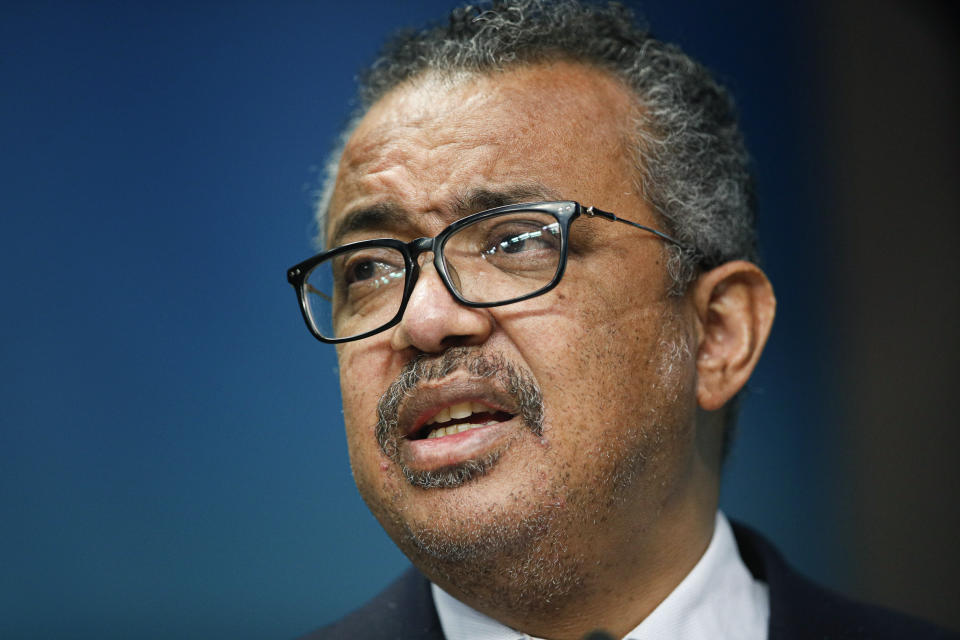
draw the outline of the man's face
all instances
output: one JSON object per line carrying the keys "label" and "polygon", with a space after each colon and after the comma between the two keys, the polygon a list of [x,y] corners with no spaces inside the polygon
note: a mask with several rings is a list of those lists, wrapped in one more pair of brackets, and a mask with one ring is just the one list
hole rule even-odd
{"label": "man's face", "polygon": [[[449,589],[459,567],[517,566],[567,567],[554,583],[580,584],[598,562],[615,563],[608,546],[646,543],[636,535],[678,508],[688,490],[694,436],[695,370],[689,347],[696,338],[685,298],[668,298],[664,243],[649,233],[604,220],[583,218],[573,222],[566,274],[557,288],[537,298],[502,307],[475,309],[458,306],[443,286],[428,257],[401,324],[382,333],[338,348],[345,421],[353,474],[361,494],[389,534],[422,569]],[[557,64],[454,79],[426,76],[394,90],[370,109],[348,143],[340,167],[327,228],[334,244],[387,236],[406,240],[435,234],[458,217],[507,202],[553,199],[576,200],[643,224],[661,226],[637,192],[629,142],[633,101],[614,79],[578,64]],[[464,431],[440,437],[424,438],[452,406],[455,413],[465,404],[480,416]],[[363,211],[379,211],[345,235],[335,237],[343,219]],[[378,405],[386,416],[378,442]]]}

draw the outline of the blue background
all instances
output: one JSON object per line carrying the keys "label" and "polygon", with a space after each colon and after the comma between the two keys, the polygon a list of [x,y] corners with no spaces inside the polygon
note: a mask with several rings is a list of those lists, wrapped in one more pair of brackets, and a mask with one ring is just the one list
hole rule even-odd
{"label": "blue background", "polygon": [[[349,475],[333,351],[307,335],[283,270],[311,253],[311,206],[326,155],[349,111],[354,76],[392,28],[442,16],[447,2],[357,2],[344,7],[320,2],[155,3],[5,2],[0,6],[0,236],[3,306],[0,316],[0,636],[7,638],[272,638],[293,636],[348,611],[406,565],[359,499]],[[757,1],[738,4],[648,2],[644,8],[657,33],[703,59],[736,94],[758,170],[766,263],[781,302],[775,333],[754,380],[724,488],[723,506],[771,536],[805,572],[840,587],[849,579],[836,518],[836,460],[831,459],[830,333],[821,302],[830,285],[822,259],[831,240],[816,233],[820,134],[816,83],[802,46],[807,17],[799,8]]]}

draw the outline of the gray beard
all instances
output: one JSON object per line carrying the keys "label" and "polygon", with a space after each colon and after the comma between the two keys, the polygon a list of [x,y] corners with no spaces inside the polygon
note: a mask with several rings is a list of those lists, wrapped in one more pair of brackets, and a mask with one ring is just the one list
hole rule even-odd
{"label": "gray beard", "polygon": [[[508,508],[463,528],[454,537],[443,524],[411,526],[395,513],[392,518],[397,525],[395,541],[432,580],[448,586],[454,585],[473,595],[471,601],[476,605],[519,610],[548,612],[579,590],[582,583],[582,562],[572,557],[561,533],[565,528],[554,526],[558,511],[549,499],[546,504],[533,506],[521,519]],[[458,487],[487,473],[499,461],[501,450],[495,451],[483,457],[440,470],[424,471],[409,469],[400,458],[398,422],[400,405],[424,381],[443,379],[459,369],[477,376],[494,379],[498,387],[511,396],[524,425],[537,437],[542,437],[544,414],[542,395],[531,373],[514,365],[498,355],[483,355],[468,347],[456,347],[444,352],[440,357],[418,356],[408,363],[380,399],[375,433],[380,449],[400,468],[409,485],[426,490],[442,490]],[[555,487],[556,501],[568,493],[567,487]],[[505,579],[512,585],[511,589],[490,589],[491,585],[502,584]]]}
{"label": "gray beard", "polygon": [[559,523],[557,511],[547,506],[526,514],[520,519],[506,510],[500,515],[465,527],[454,537],[442,524],[436,527],[404,527],[398,544],[428,577],[456,597],[470,603],[476,609],[490,611],[512,611],[541,616],[563,611],[569,604],[570,598],[584,595],[584,581],[589,572],[583,555],[570,550],[566,540],[566,527]]}
{"label": "gray beard", "polygon": [[498,355],[477,354],[467,347],[456,347],[446,351],[438,358],[431,358],[423,353],[410,361],[383,395],[378,403],[378,420],[375,431],[378,443],[384,454],[399,466],[408,483],[416,487],[427,489],[455,488],[487,473],[496,463],[501,452],[495,451],[481,458],[467,461],[444,469],[425,471],[411,469],[400,459],[399,450],[398,415],[401,402],[423,382],[445,378],[455,371],[462,369],[478,377],[495,379],[501,388],[513,398],[524,425],[538,437],[543,433],[543,399],[531,373],[515,366]]}
{"label": "gray beard", "polygon": [[[570,603],[593,597],[598,584],[594,565],[583,552],[584,541],[570,536],[589,536],[603,526],[607,516],[631,490],[648,454],[658,449],[666,434],[656,409],[646,414],[646,419],[619,434],[614,441],[600,443],[580,460],[552,460],[558,483],[532,501],[491,505],[485,513],[472,516],[444,514],[431,522],[409,522],[402,512],[372,503],[371,507],[400,548],[431,580],[480,611],[521,611],[527,616],[548,620],[569,611]],[[541,393],[528,372],[519,370],[501,357],[478,355],[476,348],[453,348],[439,357],[420,356],[409,363],[379,401],[376,437],[384,454],[400,466],[408,483],[422,490],[440,490],[460,486],[488,472],[496,463],[501,453],[443,470],[425,473],[404,468],[398,454],[398,409],[404,398],[423,381],[443,378],[459,368],[478,376],[491,377],[515,399],[525,425],[540,438],[543,432],[544,410]],[[679,390],[679,363],[692,357],[682,334],[676,340],[660,342],[656,385]],[[587,486],[569,486],[562,468],[583,465],[595,465],[598,478]],[[622,457],[612,453],[633,451]]]}

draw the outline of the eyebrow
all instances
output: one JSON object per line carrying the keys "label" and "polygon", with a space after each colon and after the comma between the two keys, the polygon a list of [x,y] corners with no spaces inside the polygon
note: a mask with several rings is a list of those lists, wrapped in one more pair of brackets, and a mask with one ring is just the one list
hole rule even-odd
{"label": "eyebrow", "polygon": [[[497,189],[481,188],[473,188],[455,196],[449,207],[444,211],[439,212],[441,217],[449,223],[471,214],[502,206],[524,202],[560,200],[559,193],[539,183],[523,183]],[[330,247],[343,245],[343,238],[354,233],[374,230],[399,233],[410,228],[412,216],[408,210],[393,201],[384,201],[346,214],[336,222],[330,238]]]}
{"label": "eyebrow", "polygon": [[333,232],[330,237],[329,246],[336,247],[343,244],[343,238],[353,233],[375,229],[394,230],[402,229],[408,216],[407,212],[394,202],[388,201],[379,203],[357,210],[349,212],[336,222]]}
{"label": "eyebrow", "polygon": [[456,198],[451,213],[452,221],[470,214],[502,206],[524,202],[560,200],[560,195],[555,191],[539,183],[525,183],[523,184],[510,185],[500,189],[476,188],[471,189]]}

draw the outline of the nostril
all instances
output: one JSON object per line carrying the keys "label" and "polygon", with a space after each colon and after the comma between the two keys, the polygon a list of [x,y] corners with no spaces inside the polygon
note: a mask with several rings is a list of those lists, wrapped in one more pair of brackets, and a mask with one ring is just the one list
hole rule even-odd
{"label": "nostril", "polygon": [[453,335],[444,337],[440,343],[440,351],[444,351],[450,348],[472,346],[476,341],[476,335],[463,334],[465,335]]}

